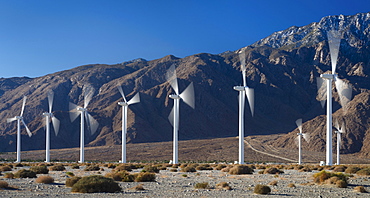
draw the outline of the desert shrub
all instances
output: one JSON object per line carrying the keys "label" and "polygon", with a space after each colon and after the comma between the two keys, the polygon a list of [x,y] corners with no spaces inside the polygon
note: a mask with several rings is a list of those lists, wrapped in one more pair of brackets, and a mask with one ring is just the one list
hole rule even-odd
{"label": "desert shrub", "polygon": [[100,169],[101,168],[97,165],[89,165],[91,166],[86,166],[84,170],[85,171],[99,171]]}
{"label": "desert shrub", "polygon": [[48,174],[49,171],[46,166],[33,166],[29,168],[31,169],[30,170],[36,173],[37,174]]}
{"label": "desert shrub", "polygon": [[178,172],[177,168],[172,168],[168,171],[173,172]]}
{"label": "desert shrub", "polygon": [[115,164],[109,163],[107,166],[107,168],[109,168],[113,169],[117,167]]}
{"label": "desert shrub", "polygon": [[194,187],[197,189],[206,189],[210,188],[208,182],[203,182],[201,183],[196,183]]}
{"label": "desert shrub", "polygon": [[358,171],[362,169],[356,166],[349,166],[345,171],[345,173],[352,174],[354,174]]}
{"label": "desert shrub", "polygon": [[341,188],[347,188],[348,183],[347,182],[342,180],[339,180],[335,183],[336,187]]}
{"label": "desert shrub", "polygon": [[179,164],[172,164],[171,167],[174,168],[178,168],[179,166]]}
{"label": "desert shrub", "polygon": [[202,165],[198,165],[196,168],[196,170],[213,170],[213,168],[208,164],[200,164]]}
{"label": "desert shrub", "polygon": [[63,165],[59,164],[58,165],[50,166],[49,169],[51,171],[64,171],[65,169],[65,167]]}
{"label": "desert shrub", "polygon": [[312,172],[312,170],[308,167],[304,167],[300,169],[299,168],[299,172]]}
{"label": "desert shrub", "polygon": [[75,183],[72,187],[72,192],[90,193],[101,192],[106,192],[111,193],[121,191],[121,189],[118,184],[113,179],[105,177],[98,175],[90,175],[92,176],[83,177]]}
{"label": "desert shrub", "polygon": [[75,164],[70,166],[72,167],[70,168],[75,169],[79,169],[80,168],[79,165]]}
{"label": "desert shrub", "polygon": [[278,182],[277,180],[276,180],[272,181],[267,185],[276,186]]}
{"label": "desert shrub", "polygon": [[253,169],[246,165],[237,165],[231,168],[230,169],[228,173],[231,174],[235,175],[244,174],[251,174],[253,173]]}
{"label": "desert shrub", "polygon": [[129,182],[133,182],[135,179],[134,175],[132,175],[125,171],[122,171],[118,172],[114,172],[108,173],[104,176],[107,177],[114,179],[112,180],[118,181]]}
{"label": "desert shrub", "polygon": [[5,166],[1,166],[0,168],[0,172],[11,171],[12,171],[12,168],[10,166],[6,165]]}
{"label": "desert shrub", "polygon": [[66,180],[66,183],[64,184],[68,187],[71,187],[81,179],[81,177],[75,177],[77,176],[71,178],[67,178]]}
{"label": "desert shrub", "polygon": [[13,166],[17,167],[23,167],[23,164],[22,163],[18,163]]}
{"label": "desert shrub", "polygon": [[[321,172],[316,173],[313,175],[314,179],[314,182],[317,183],[321,184],[325,183],[330,184],[335,184],[339,181],[344,181],[347,185],[347,176],[342,173],[333,173],[325,171],[321,171]],[[326,181],[327,180],[329,181]]]}
{"label": "desert shrub", "polygon": [[216,188],[220,189],[231,190],[232,190],[232,189],[227,182],[223,182],[216,184]]}
{"label": "desert shrub", "polygon": [[0,188],[4,188],[2,189],[7,188],[9,187],[9,186],[7,182],[5,181],[0,181]]}
{"label": "desert shrub", "polygon": [[226,167],[228,167],[224,164],[218,164],[215,168],[215,170],[220,170]]}
{"label": "desert shrub", "polygon": [[185,166],[187,167],[181,168],[181,172],[196,172],[196,169],[194,167],[190,166]]}
{"label": "desert shrub", "polygon": [[138,184],[140,185],[135,186],[129,189],[139,191],[145,190],[143,186],[143,184]]}
{"label": "desert shrub", "polygon": [[297,166],[293,166],[294,170],[299,170],[305,167],[302,165],[295,165]]}
{"label": "desert shrub", "polygon": [[335,172],[345,172],[346,168],[345,166],[334,166],[336,167],[332,170]]}
{"label": "desert shrub", "polygon": [[22,169],[18,171],[14,174],[15,179],[16,178],[35,178],[37,177],[35,172],[34,172],[30,170]]}
{"label": "desert shrub", "polygon": [[160,170],[155,166],[145,166],[142,171],[145,172],[155,173],[159,173]]}
{"label": "desert shrub", "polygon": [[259,172],[258,170],[258,174],[264,174],[264,170],[260,170]]}
{"label": "desert shrub", "polygon": [[254,189],[254,193],[257,194],[269,194],[271,192],[271,188],[266,185],[257,184]]}
{"label": "desert shrub", "polygon": [[10,173],[6,173],[4,174],[4,178],[14,179],[12,178],[14,178],[14,174],[9,172]]}
{"label": "desert shrub", "polygon": [[66,172],[66,176],[67,175],[71,177],[75,176],[73,172]]}
{"label": "desert shrub", "polygon": [[45,176],[41,176],[36,179],[36,183],[40,183],[49,184],[54,183],[54,178],[50,177],[52,176],[47,176],[43,175]]}
{"label": "desert shrub", "polygon": [[182,177],[187,177],[189,175],[186,174],[182,174]]}
{"label": "desert shrub", "polygon": [[296,187],[295,184],[291,183],[290,182],[287,186],[291,188],[295,188]]}
{"label": "desert shrub", "polygon": [[370,175],[370,168],[366,168],[362,169],[356,172],[357,175]]}
{"label": "desert shrub", "polygon": [[114,169],[117,171],[132,171],[132,166],[131,166],[127,164],[122,164],[118,166]]}
{"label": "desert shrub", "polygon": [[134,175],[135,177],[135,182],[154,182],[156,177],[155,173],[144,172],[140,172],[140,173]]}
{"label": "desert shrub", "polygon": [[221,172],[229,172],[230,168],[233,168],[229,166],[226,167],[221,169]]}
{"label": "desert shrub", "polygon": [[274,167],[269,167],[271,168],[268,168],[264,170],[264,174],[279,174],[284,173],[284,172]]}
{"label": "desert shrub", "polygon": [[355,192],[366,193],[367,193],[366,188],[365,190],[364,186],[356,186],[354,189]]}

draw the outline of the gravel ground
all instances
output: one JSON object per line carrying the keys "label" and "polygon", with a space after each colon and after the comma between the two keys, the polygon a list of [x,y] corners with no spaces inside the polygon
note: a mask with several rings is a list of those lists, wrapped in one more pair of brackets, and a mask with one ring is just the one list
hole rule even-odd
{"label": "gravel ground", "polygon": [[[267,197],[359,197],[370,197],[370,193],[360,193],[354,192],[353,188],[358,185],[362,185],[370,192],[370,177],[356,176],[350,178],[348,188],[339,188],[327,185],[318,185],[312,184],[313,179],[312,176],[317,171],[309,172],[299,172],[295,170],[282,170],[285,172],[279,175],[259,174],[257,168],[252,175],[231,175],[217,170],[199,171],[194,173],[172,172],[168,170],[162,170],[157,175],[156,182],[119,182],[123,192],[115,193],[93,193],[89,194],[71,193],[71,188],[65,186],[65,182],[67,178],[66,172],[72,172],[77,176],[85,176],[95,174],[99,174],[104,175],[112,170],[105,167],[103,171],[83,171],[84,167],[82,166],[78,169],[72,169],[67,165],[65,171],[49,171],[49,175],[55,179],[55,183],[51,184],[39,184],[35,182],[36,178],[8,179],[1,177],[0,180],[6,181],[11,186],[16,189],[6,189],[0,190],[0,197],[100,197],[120,197],[124,196],[131,197]],[[277,181],[277,186],[270,186],[272,191],[269,195],[257,195],[253,193],[254,186],[258,184],[262,184],[266,185],[272,181]],[[194,185],[201,182],[208,182],[210,186],[214,187],[221,182],[228,182],[233,190],[209,189],[195,189]],[[137,185],[142,183],[145,190],[141,191],[130,190]],[[26,166],[19,168],[13,168],[13,174],[22,168],[30,168]],[[288,187],[292,182],[297,187]],[[132,171],[137,173],[140,169]],[[182,176],[186,173],[187,177]]]}

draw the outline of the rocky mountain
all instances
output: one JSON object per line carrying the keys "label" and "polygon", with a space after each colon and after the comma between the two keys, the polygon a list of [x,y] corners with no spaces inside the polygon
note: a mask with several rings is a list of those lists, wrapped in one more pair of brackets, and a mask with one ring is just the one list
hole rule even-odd
{"label": "rocky mountain", "polygon": [[[51,89],[55,91],[54,104],[55,116],[61,120],[61,127],[58,136],[51,135],[51,148],[77,147],[79,143],[79,121],[70,122],[67,103],[83,104],[82,90],[87,84],[95,88],[94,96],[88,108],[92,115],[100,124],[96,134],[86,134],[85,143],[91,146],[121,144],[121,107],[117,104],[121,99],[117,86],[122,85],[127,97],[131,98],[136,92],[140,92],[141,102],[129,107],[128,118],[128,141],[132,143],[141,142],[168,141],[172,140],[172,127],[167,118],[174,102],[167,96],[173,92],[165,78],[166,71],[171,65],[176,64],[180,91],[184,90],[190,82],[194,82],[195,94],[195,110],[181,103],[179,140],[237,136],[238,132],[238,112],[237,91],[233,91],[233,86],[242,84],[242,79],[237,51],[215,55],[203,53],[182,58],[178,58],[170,55],[156,60],[149,61],[140,59],[113,65],[86,65],[36,78],[0,79],[0,151],[15,151],[16,143],[16,123],[6,123],[6,118],[12,117],[20,113],[23,94],[28,96],[24,117],[33,134],[30,139],[22,129],[22,150],[45,149],[45,135],[42,113],[47,111],[47,90]],[[350,153],[360,152],[364,155],[370,154],[370,147],[363,143],[370,138],[369,113],[370,82],[369,47],[370,13],[362,13],[352,16],[334,16],[324,17],[320,22],[301,27],[293,27],[280,31],[245,48],[248,85],[255,89],[255,113],[253,118],[246,104],[246,135],[288,133],[273,144],[283,147],[292,147],[296,132],[295,120],[302,117],[305,122],[303,126],[311,135],[310,150],[323,150],[325,135],[325,113],[317,99],[316,77],[330,70],[330,58],[326,32],[334,28],[344,30],[339,55],[337,72],[340,77],[354,87],[354,98],[350,103],[346,112],[339,106],[337,92],[333,93],[333,105],[334,117],[346,122],[348,129],[343,138],[343,151]]]}

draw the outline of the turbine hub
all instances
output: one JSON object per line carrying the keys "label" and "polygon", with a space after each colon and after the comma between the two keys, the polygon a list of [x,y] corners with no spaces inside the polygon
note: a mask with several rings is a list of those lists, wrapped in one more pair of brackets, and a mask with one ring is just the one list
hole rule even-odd
{"label": "turbine hub", "polygon": [[303,135],[303,133],[297,133],[297,135]]}
{"label": "turbine hub", "polygon": [[78,106],[77,111],[87,111],[87,109],[85,108],[79,107]]}
{"label": "turbine hub", "polygon": [[234,88],[233,86],[234,90],[239,91],[245,91],[245,88],[247,87],[241,86],[234,86]]}
{"label": "turbine hub", "polygon": [[15,116],[16,119],[19,120],[23,118],[22,116]]}
{"label": "turbine hub", "polygon": [[333,80],[335,79],[337,75],[335,74],[321,74],[320,77],[324,79]]}
{"label": "turbine hub", "polygon": [[168,96],[172,99],[181,99],[181,97],[180,96],[175,94],[172,94]]}
{"label": "turbine hub", "polygon": [[128,106],[129,104],[126,102],[118,102],[118,105],[124,106]]}
{"label": "turbine hub", "polygon": [[46,116],[52,117],[54,115],[51,113],[43,113],[43,116],[47,117]]}

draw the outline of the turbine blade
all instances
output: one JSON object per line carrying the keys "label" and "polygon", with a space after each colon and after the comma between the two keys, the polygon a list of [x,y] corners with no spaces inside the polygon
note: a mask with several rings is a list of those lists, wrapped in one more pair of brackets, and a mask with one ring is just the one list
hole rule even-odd
{"label": "turbine blade", "polygon": [[7,124],[8,123],[12,122],[18,119],[15,117],[12,118],[8,118],[7,120]]}
{"label": "turbine blade", "polygon": [[174,125],[174,108],[176,107],[173,107],[168,117],[169,121],[170,122],[173,127]]}
{"label": "turbine blade", "polygon": [[327,35],[328,39],[330,53],[332,68],[332,74],[335,74],[337,62],[339,49],[340,47],[341,38],[341,34],[339,31],[335,30],[330,30],[332,31],[328,31]]}
{"label": "turbine blade", "polygon": [[193,83],[192,81],[185,90],[179,95],[185,103],[189,105],[190,107],[194,109],[195,107],[194,89]]}
{"label": "turbine blade", "polygon": [[338,78],[336,78],[335,84],[337,89],[340,101],[341,106],[345,109],[343,110],[346,111],[347,109],[347,105],[351,99],[352,97],[352,88],[350,84],[346,83],[342,80]]}
{"label": "turbine blade", "polygon": [[88,113],[85,114],[87,119],[86,119],[88,123],[88,127],[90,128],[91,135],[94,135],[97,130],[97,129],[99,125],[99,123]]}
{"label": "turbine blade", "polygon": [[54,126],[54,130],[56,137],[58,134],[60,125],[60,121],[55,117],[53,116],[51,120],[52,120],[53,128]]}
{"label": "turbine blade", "polygon": [[179,94],[177,78],[175,65],[171,65],[171,67],[167,70],[166,77],[167,81],[169,82],[171,86],[174,90],[177,96]]}
{"label": "turbine blade", "polygon": [[309,143],[310,141],[310,135],[306,133],[302,135],[305,140]]}
{"label": "turbine blade", "polygon": [[345,123],[343,121],[341,129],[341,133],[345,133]]}
{"label": "turbine blade", "polygon": [[296,120],[296,124],[299,129],[300,133],[302,133],[302,119],[301,118]]}
{"label": "turbine blade", "polygon": [[317,84],[318,94],[316,98],[317,100],[321,102],[322,107],[323,109],[326,101],[326,99],[327,89],[325,85],[325,80],[320,77],[317,77],[316,80],[317,80]]}
{"label": "turbine blade", "polygon": [[140,102],[140,98],[139,91],[136,95],[135,93],[135,96],[128,101],[128,105],[135,104],[135,103],[139,103]]}
{"label": "turbine blade", "polygon": [[27,96],[24,96],[23,98],[23,102],[20,116],[21,116],[22,118],[23,114],[24,111],[27,98]]}
{"label": "turbine blade", "polygon": [[300,136],[298,135],[295,139],[295,141],[294,141],[297,147],[299,147],[299,140]]}
{"label": "turbine blade", "polygon": [[77,110],[77,108],[78,108],[80,107],[70,102],[69,105],[69,107],[70,119],[72,123],[80,114]]}
{"label": "turbine blade", "polygon": [[53,101],[54,96],[54,92],[51,90],[49,90],[48,93],[48,99],[49,109],[49,113],[53,112],[52,111]]}
{"label": "turbine blade", "polygon": [[241,68],[240,68],[242,72],[243,84],[243,86],[246,86],[246,55],[244,49],[242,49],[239,53],[240,65],[241,63]]}
{"label": "turbine blade", "polygon": [[250,87],[246,88],[246,94],[247,98],[250,108],[252,116],[254,116],[254,89],[252,88],[248,88]]}
{"label": "turbine blade", "polygon": [[95,89],[91,86],[84,86],[84,108],[88,108],[87,107],[93,96],[94,90]]}
{"label": "turbine blade", "polygon": [[126,103],[127,103],[127,101],[121,86],[118,86],[118,89],[121,94],[121,95]]}
{"label": "turbine blade", "polygon": [[26,124],[22,118],[21,121],[25,127],[27,132],[30,138],[32,135],[32,134]]}

